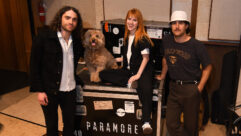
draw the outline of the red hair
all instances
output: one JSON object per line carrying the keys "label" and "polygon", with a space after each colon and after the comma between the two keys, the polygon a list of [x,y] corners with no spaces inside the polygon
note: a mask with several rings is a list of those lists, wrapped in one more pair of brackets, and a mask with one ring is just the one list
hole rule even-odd
{"label": "red hair", "polygon": [[124,38],[124,42],[125,44],[130,32],[129,31],[127,27],[127,19],[131,16],[135,17],[137,20],[138,24],[137,29],[135,33],[135,38],[134,45],[136,45],[138,41],[142,39],[143,38],[147,39],[151,44],[153,47],[153,43],[147,34],[144,27],[143,17],[141,12],[139,12],[141,11],[135,8],[131,9],[130,9],[127,13],[125,21],[125,31]]}

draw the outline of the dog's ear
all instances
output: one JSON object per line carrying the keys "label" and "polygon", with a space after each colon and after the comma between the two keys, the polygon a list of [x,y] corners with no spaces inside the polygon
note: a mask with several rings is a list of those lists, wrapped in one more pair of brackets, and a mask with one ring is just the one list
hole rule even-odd
{"label": "dog's ear", "polygon": [[86,47],[87,47],[89,43],[89,39],[91,35],[91,31],[93,30],[88,30],[84,35],[83,46]]}
{"label": "dog's ear", "polygon": [[103,33],[101,32],[103,31],[98,30],[101,38],[104,44],[105,47],[105,37]]}

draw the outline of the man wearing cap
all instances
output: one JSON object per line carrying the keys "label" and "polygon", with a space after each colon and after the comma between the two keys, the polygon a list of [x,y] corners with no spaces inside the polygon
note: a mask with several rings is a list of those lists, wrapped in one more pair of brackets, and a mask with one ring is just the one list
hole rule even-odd
{"label": "man wearing cap", "polygon": [[[212,68],[209,56],[205,47],[201,42],[193,38],[189,35],[190,29],[190,23],[187,18],[187,14],[183,11],[175,11],[172,13],[170,25],[172,31],[172,35],[163,38],[164,56],[162,60],[162,71],[161,75],[157,76],[157,79],[161,80],[165,78],[167,71],[168,71],[171,81],[170,80],[169,90],[170,90],[167,103],[167,110],[166,114],[167,128],[168,131],[171,136],[198,136],[198,116],[201,94],[207,81],[210,74]],[[180,121],[180,117],[181,113],[184,113],[184,122],[183,125]]]}

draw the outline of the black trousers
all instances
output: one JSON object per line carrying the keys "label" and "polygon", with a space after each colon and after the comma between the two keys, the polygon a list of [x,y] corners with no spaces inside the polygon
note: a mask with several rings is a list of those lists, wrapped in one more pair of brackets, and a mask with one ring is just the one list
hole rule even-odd
{"label": "black trousers", "polygon": [[[152,110],[152,96],[153,92],[152,83],[153,73],[152,69],[145,69],[142,74],[140,78],[137,82],[138,83],[137,92],[139,99],[142,104],[142,121],[145,122],[150,122],[151,120],[150,118]],[[130,71],[128,70],[123,69],[120,69],[116,70],[105,70],[100,72],[100,77],[102,81],[102,82],[106,82],[111,83],[114,85],[125,87],[126,87],[129,79],[132,75]]]}
{"label": "black trousers", "polygon": [[76,93],[75,88],[73,91],[67,92],[60,92],[60,91],[56,94],[47,94],[48,98],[48,105],[46,106],[42,106],[42,111],[43,109],[46,124],[47,128],[47,136],[58,136],[58,106],[60,106],[62,112],[63,124],[64,124],[63,131],[63,136],[73,136],[74,130],[74,124],[76,105]]}
{"label": "black trousers", "polygon": [[[167,105],[166,119],[167,123],[166,122],[168,133],[169,131],[170,136],[198,136],[198,116],[200,105],[200,103],[201,93],[199,92],[196,84],[191,84],[179,85],[171,81],[170,84],[170,90],[168,98]],[[181,124],[180,120],[180,116],[183,111],[184,117],[184,124]]]}

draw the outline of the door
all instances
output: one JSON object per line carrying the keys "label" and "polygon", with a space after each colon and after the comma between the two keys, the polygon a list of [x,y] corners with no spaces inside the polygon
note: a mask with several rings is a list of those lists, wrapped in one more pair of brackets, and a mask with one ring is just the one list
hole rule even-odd
{"label": "door", "polygon": [[27,0],[0,0],[0,19],[1,17],[0,26],[0,42],[1,40],[0,49],[0,69],[13,70],[27,72],[28,70],[29,59],[32,39],[31,36],[30,25],[28,9]]}

